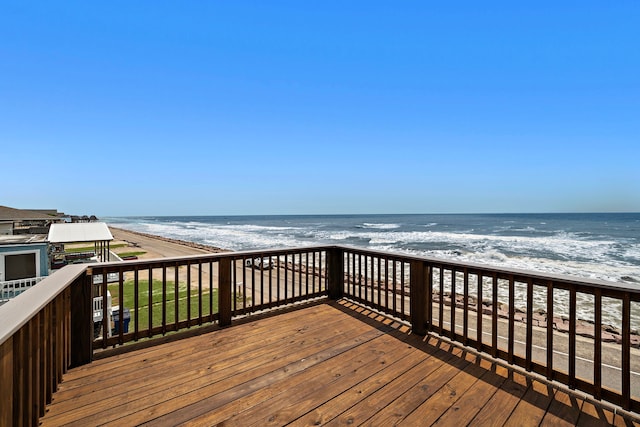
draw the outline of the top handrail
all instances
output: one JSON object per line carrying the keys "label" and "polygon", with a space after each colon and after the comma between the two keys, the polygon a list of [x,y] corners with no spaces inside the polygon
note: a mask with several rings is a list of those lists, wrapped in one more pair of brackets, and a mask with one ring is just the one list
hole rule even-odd
{"label": "top handrail", "polygon": [[[227,258],[238,259],[256,256],[274,256],[295,253],[304,253],[310,251],[318,251],[336,249],[342,247],[335,245],[317,246],[287,247],[274,249],[235,251],[199,254],[191,255],[147,259],[129,260],[124,265],[130,266],[140,264],[156,266],[161,266],[172,262],[190,260],[199,260],[222,259]],[[105,262],[86,264],[94,267],[107,268],[120,267],[123,265],[121,261],[114,261],[110,262]]]}
{"label": "top handrail", "polygon": [[437,258],[390,252],[354,247],[346,245],[321,245],[317,246],[296,247],[260,250],[228,252],[151,259],[120,262],[110,262],[68,265],[41,281],[36,288],[39,292],[27,291],[5,303],[0,310],[0,345],[10,337],[36,313],[88,269],[94,274],[103,269],[116,271],[124,266],[128,268],[138,265],[143,265],[147,267],[160,266],[168,263],[189,260],[193,261],[229,258],[237,259],[254,255],[269,256],[287,253],[300,253],[310,250],[330,250],[337,249],[360,253],[384,256],[406,261],[420,261],[442,266],[493,273],[504,276],[526,277],[541,282],[551,281],[567,285],[598,288],[609,291],[629,293],[633,301],[640,301],[640,288],[591,278],[584,278],[525,270],[497,267],[483,264],[462,262]]}
{"label": "top handrail", "polygon": [[0,309],[0,346],[6,341],[17,331],[28,322],[31,318],[63,291],[75,280],[83,274],[89,264],[74,264],[62,268],[53,275],[47,277],[38,283],[39,284],[31,289],[38,289],[38,293],[31,290],[24,292],[2,305]]}
{"label": "top handrail", "polygon": [[[256,255],[267,256],[288,253],[301,253],[311,250],[331,250],[338,249],[367,254],[394,258],[398,260],[411,261],[422,261],[434,265],[439,265],[461,269],[466,269],[470,272],[479,271],[494,273],[503,277],[510,276],[528,278],[545,283],[550,280],[556,283],[560,283],[571,286],[589,286],[600,289],[618,292],[629,292],[634,298],[640,298],[640,287],[597,279],[542,272],[513,268],[506,268],[477,263],[456,261],[433,257],[422,256],[357,247],[346,245],[321,245],[315,246],[292,247],[262,250],[240,251],[203,254],[175,257],[171,257],[126,261],[128,266],[142,265],[149,266],[161,266],[168,263],[187,260],[202,260],[230,258],[238,259],[248,256]],[[117,269],[122,266],[122,262],[105,262],[101,263],[86,264],[96,268]]]}

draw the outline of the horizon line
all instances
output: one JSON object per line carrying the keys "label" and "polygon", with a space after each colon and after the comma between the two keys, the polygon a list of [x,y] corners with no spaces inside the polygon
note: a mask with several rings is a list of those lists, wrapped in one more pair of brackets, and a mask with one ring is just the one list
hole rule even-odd
{"label": "horizon line", "polygon": [[234,213],[232,214],[163,214],[159,215],[155,214],[117,215],[100,215],[104,218],[128,218],[151,217],[254,217],[311,216],[400,216],[423,215],[569,215],[582,214],[587,215],[610,214],[614,215],[627,214],[640,214],[640,212],[636,211],[568,211],[564,212],[462,212],[406,213],[291,213],[245,214]]}

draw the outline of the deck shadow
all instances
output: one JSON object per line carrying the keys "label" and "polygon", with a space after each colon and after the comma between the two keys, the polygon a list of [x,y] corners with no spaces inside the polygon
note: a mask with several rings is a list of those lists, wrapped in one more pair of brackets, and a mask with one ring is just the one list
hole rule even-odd
{"label": "deck shadow", "polygon": [[[467,362],[466,366],[460,368],[475,376],[477,380],[490,384],[494,384],[506,381],[511,382],[500,389],[521,400],[521,404],[533,407],[559,421],[577,425],[594,426],[605,425],[640,426],[640,417],[599,401],[585,394],[571,390],[560,384],[550,382],[537,375],[482,354],[459,343],[453,342],[436,334],[419,335],[411,333],[409,325],[355,302],[344,300],[327,302],[334,308],[419,350],[446,363]],[[472,364],[481,367],[481,371],[465,369]]]}

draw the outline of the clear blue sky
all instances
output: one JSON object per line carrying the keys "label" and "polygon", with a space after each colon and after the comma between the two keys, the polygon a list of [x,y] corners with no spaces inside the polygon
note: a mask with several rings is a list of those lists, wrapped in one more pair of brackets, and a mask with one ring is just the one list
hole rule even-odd
{"label": "clear blue sky", "polygon": [[640,211],[640,4],[637,0],[516,2],[338,1],[55,1],[0,1],[0,204],[20,208],[55,208],[72,214],[139,215],[624,211]]}

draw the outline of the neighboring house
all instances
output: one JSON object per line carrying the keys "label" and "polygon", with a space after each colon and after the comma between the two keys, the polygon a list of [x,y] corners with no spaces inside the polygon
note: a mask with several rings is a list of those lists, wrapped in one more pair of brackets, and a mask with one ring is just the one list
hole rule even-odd
{"label": "neighboring house", "polygon": [[[66,223],[64,215],[54,210],[21,210],[0,205],[0,304],[16,296],[37,283],[49,274],[51,267],[64,265],[68,262],[92,262],[109,259],[109,243],[113,238],[106,224],[91,221],[98,220],[95,216],[81,218],[79,224]],[[73,254],[73,260],[68,260],[72,255],[64,254],[64,244],[73,242],[93,242],[96,250],[86,259],[78,259],[77,254]],[[56,253],[60,258],[61,264],[56,264]]]}
{"label": "neighboring house", "polygon": [[0,303],[16,296],[37,283],[49,274],[49,262],[47,235],[49,226],[56,222],[61,222],[65,219],[54,210],[40,210],[36,211],[16,209],[0,205]]}
{"label": "neighboring house", "polygon": [[45,235],[18,235],[16,236],[0,236],[0,282],[5,281],[44,276],[48,276],[49,270],[48,245]]}
{"label": "neighboring house", "polygon": [[13,222],[11,221],[0,221],[0,236],[3,235],[12,235],[13,233]]}
{"label": "neighboring house", "polygon": [[0,239],[0,303],[16,296],[37,283],[49,274],[48,244],[45,235],[2,235]]}
{"label": "neighboring house", "polygon": [[0,235],[33,234],[47,234],[49,226],[53,223],[64,222],[63,215],[54,210],[29,210],[17,209],[4,206],[0,206]]}

